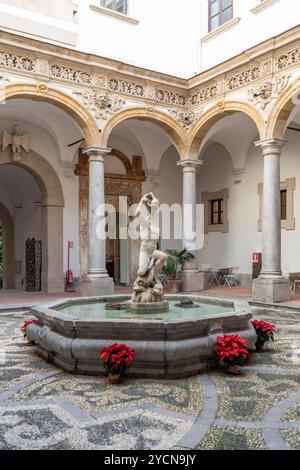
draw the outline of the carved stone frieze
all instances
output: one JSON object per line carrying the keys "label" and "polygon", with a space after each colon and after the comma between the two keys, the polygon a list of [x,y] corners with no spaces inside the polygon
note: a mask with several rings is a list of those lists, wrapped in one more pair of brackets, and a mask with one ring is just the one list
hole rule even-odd
{"label": "carved stone frieze", "polygon": [[69,67],[64,66],[55,64],[51,64],[49,68],[49,75],[52,77],[63,80],[69,81],[80,84],[85,85],[92,85],[92,77],[93,77],[91,73],[86,72]]}
{"label": "carved stone frieze", "polygon": [[189,101],[190,101],[190,105],[193,106],[201,103],[215,98],[218,94],[218,88],[219,88],[218,84],[214,84],[210,86],[203,88],[195,93],[192,94]]}
{"label": "carved stone frieze", "polygon": [[262,83],[260,83],[254,88],[248,91],[248,99],[263,110],[274,100],[276,99],[288,84],[290,79],[291,75],[281,75],[283,76],[276,77],[274,81],[271,80],[267,80]]}
{"label": "carved stone frieze", "polygon": [[115,79],[116,78],[112,78],[108,80],[108,88],[110,91],[128,94],[132,96],[143,97],[146,95],[144,86],[138,83]]}
{"label": "carved stone frieze", "polygon": [[202,108],[196,112],[191,111],[187,112],[179,110],[174,110],[170,109],[169,112],[179,123],[184,129],[187,129],[191,127],[196,121],[200,116],[203,110]]}
{"label": "carved stone frieze", "polygon": [[33,59],[26,56],[23,56],[9,53],[5,52],[0,52],[0,66],[8,67],[13,69],[30,72],[34,72],[36,67],[36,61]]}
{"label": "carved stone frieze", "polygon": [[244,86],[248,85],[254,81],[258,80],[261,76],[261,69],[260,65],[256,65],[254,66],[249,69],[232,76],[230,78],[226,79],[226,89],[230,91],[240,88]]}
{"label": "carved stone frieze", "polygon": [[277,71],[282,70],[290,66],[300,63],[300,48],[298,48],[293,50],[286,53],[282,54],[275,59],[275,68]]}
{"label": "carved stone frieze", "polygon": [[171,91],[167,90],[160,89],[156,89],[155,94],[155,100],[161,102],[171,104],[173,105],[186,106],[188,105],[188,97],[183,94],[175,93]]}
{"label": "carved stone frieze", "polygon": [[98,91],[92,90],[93,91],[84,90],[81,94],[83,104],[86,106],[96,119],[101,119],[105,120],[119,110],[125,105],[125,101],[117,95],[112,95]]}

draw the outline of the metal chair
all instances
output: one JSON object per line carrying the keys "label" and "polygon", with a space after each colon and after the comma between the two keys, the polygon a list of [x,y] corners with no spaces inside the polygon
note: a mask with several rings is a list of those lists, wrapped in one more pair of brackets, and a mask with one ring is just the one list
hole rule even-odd
{"label": "metal chair", "polygon": [[224,282],[224,286],[228,286],[230,288],[234,287],[238,287],[237,273],[239,269],[239,267],[231,267],[229,268],[228,269],[228,274],[223,274]]}

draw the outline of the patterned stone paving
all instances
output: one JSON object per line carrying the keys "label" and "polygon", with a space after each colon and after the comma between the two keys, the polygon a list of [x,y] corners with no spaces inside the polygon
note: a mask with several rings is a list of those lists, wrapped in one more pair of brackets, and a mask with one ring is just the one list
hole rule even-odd
{"label": "patterned stone paving", "polygon": [[223,369],[188,379],[171,381],[127,379],[122,386],[109,386],[103,377],[71,376],[48,364],[36,355],[35,348],[27,346],[19,327],[25,318],[29,318],[27,312],[0,313],[0,449],[126,449],[237,449],[300,449],[300,312],[284,310],[266,310],[259,308],[253,310],[257,318],[278,324],[275,344],[269,344],[269,350],[262,354],[253,354],[244,369],[244,374],[238,377],[228,376]]}

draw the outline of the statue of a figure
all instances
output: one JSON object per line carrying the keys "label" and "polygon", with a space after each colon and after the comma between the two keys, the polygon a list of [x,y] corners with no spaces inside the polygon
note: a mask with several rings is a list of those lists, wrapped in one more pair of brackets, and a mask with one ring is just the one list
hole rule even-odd
{"label": "statue of a figure", "polygon": [[12,160],[17,161],[21,161],[21,155],[22,149],[29,153],[30,147],[30,136],[28,132],[23,135],[19,135],[18,130],[18,126],[14,126],[11,134],[6,131],[3,132],[2,147],[2,152],[9,146],[11,146],[12,156]]}
{"label": "statue of a figure", "polygon": [[159,237],[159,228],[156,222],[156,212],[159,207],[159,200],[151,193],[147,193],[142,198],[137,208],[136,215],[141,217],[140,232],[141,241],[139,261],[139,266],[136,279],[134,283],[133,290],[132,302],[148,303],[157,302],[162,302],[163,298],[163,287],[159,275],[167,261],[167,256],[164,252],[157,250],[157,244]]}

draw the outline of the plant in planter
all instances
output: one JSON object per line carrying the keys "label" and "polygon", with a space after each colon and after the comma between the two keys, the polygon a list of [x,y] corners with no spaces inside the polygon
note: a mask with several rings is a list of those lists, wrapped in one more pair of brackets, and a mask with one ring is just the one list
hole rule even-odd
{"label": "plant in planter", "polygon": [[108,383],[113,384],[117,384],[121,383],[123,377],[127,375],[128,371],[132,364],[134,360],[135,355],[135,351],[124,344],[118,344],[116,343],[111,346],[103,348],[100,353],[100,356],[102,360],[104,369],[108,372]]}
{"label": "plant in planter", "polygon": [[228,373],[235,375],[240,375],[241,371],[240,367],[243,366],[249,354],[249,343],[244,339],[238,335],[225,335],[222,337],[218,337],[216,345],[214,352],[215,352],[219,360],[226,364]]}
{"label": "plant in planter", "polygon": [[195,258],[193,254],[186,249],[180,251],[176,250],[166,250],[167,256],[168,254],[167,264],[163,271],[167,276],[167,283],[168,291],[172,293],[176,293],[180,291],[181,282],[179,278],[179,273],[184,263],[192,260]]}
{"label": "plant in planter", "polygon": [[255,344],[256,348],[256,352],[264,352],[264,345],[268,340],[274,341],[274,333],[276,326],[276,325],[261,321],[255,320],[253,320],[252,323],[257,335],[257,340]]}
{"label": "plant in planter", "polygon": [[38,320],[36,319],[32,319],[24,321],[23,325],[21,326],[21,330],[24,334],[24,338],[26,338],[27,336],[28,341],[28,345],[31,346],[35,345],[35,343],[34,341],[29,339],[26,332],[27,328],[32,324],[34,324],[38,322]]}

